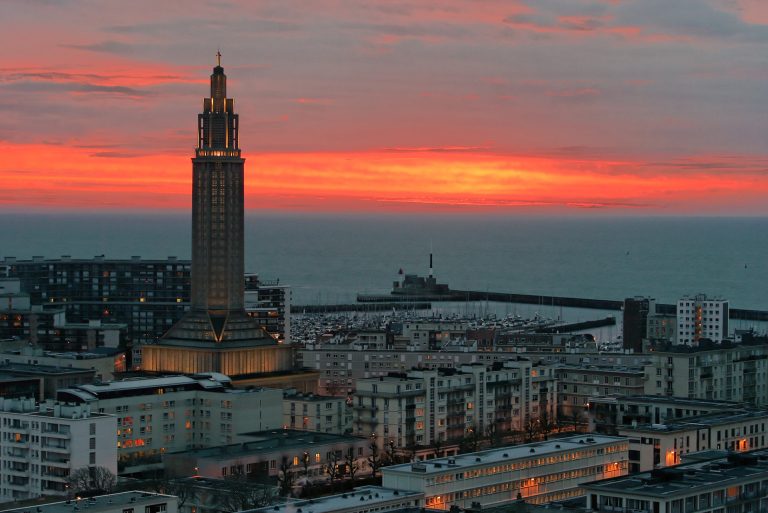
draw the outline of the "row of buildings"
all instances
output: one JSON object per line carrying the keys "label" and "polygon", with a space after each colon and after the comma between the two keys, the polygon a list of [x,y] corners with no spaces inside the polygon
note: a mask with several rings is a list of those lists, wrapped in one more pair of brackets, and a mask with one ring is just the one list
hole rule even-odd
{"label": "row of buildings", "polygon": [[[56,350],[78,350],[99,347],[130,347],[131,367],[141,368],[141,345],[158,341],[190,308],[191,282],[191,261],[169,257],[163,260],[154,260],[135,257],[128,259],[110,259],[100,256],[89,259],[79,259],[63,256],[57,259],[35,258],[25,260],[7,257],[0,261],[0,339],[17,337]],[[245,310],[265,330],[281,342],[288,342],[290,337],[290,287],[275,280],[264,280],[253,274],[245,274],[244,279]]]}

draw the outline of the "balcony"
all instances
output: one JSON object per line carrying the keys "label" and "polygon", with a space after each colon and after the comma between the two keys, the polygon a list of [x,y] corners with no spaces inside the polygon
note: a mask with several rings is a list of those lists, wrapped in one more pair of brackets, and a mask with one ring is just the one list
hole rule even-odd
{"label": "balcony", "polygon": [[5,457],[22,461],[23,462],[28,462],[29,460],[28,450],[16,449],[10,449],[5,453]]}
{"label": "balcony", "polygon": [[40,446],[47,451],[62,452],[69,453],[69,444],[65,442],[57,441],[46,441],[44,440]]}
{"label": "balcony", "polygon": [[42,463],[52,464],[58,466],[64,466],[69,467],[70,462],[70,458],[66,456],[62,456],[58,454],[47,453],[43,452],[41,459]]}

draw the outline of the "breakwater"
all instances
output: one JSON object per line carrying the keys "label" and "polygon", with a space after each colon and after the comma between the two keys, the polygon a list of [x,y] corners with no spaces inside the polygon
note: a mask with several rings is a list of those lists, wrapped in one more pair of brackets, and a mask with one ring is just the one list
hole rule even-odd
{"label": "breakwater", "polygon": [[[459,290],[450,290],[442,294],[419,294],[403,293],[384,295],[358,295],[356,300],[360,303],[384,303],[401,302],[405,304],[412,304],[419,301],[432,302],[470,302],[483,301],[540,305],[544,307],[548,306],[620,311],[623,307],[623,301],[616,300],[525,294],[483,291]],[[729,319],[752,321],[768,321],[768,311],[747,309],[729,308]],[[675,315],[677,305],[657,303],[656,308],[657,313]]]}

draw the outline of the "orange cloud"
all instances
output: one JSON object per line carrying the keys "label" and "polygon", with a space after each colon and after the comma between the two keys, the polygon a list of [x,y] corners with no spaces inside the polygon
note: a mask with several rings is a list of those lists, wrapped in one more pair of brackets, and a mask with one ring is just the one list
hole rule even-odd
{"label": "orange cloud", "polygon": [[[765,159],[746,162],[706,156],[662,162],[650,162],[501,155],[482,152],[374,151],[354,153],[283,153],[246,155],[246,197],[247,207],[298,210],[472,210],[537,208],[542,209],[640,209],[671,213],[732,211],[736,204],[753,213],[768,213],[762,199],[768,191],[768,181],[763,174]],[[190,204],[190,160],[176,155],[139,155],[129,159],[104,153],[97,157],[91,149],[61,146],[0,143],[4,158],[0,166],[0,206],[21,208],[154,209],[188,209]]]}

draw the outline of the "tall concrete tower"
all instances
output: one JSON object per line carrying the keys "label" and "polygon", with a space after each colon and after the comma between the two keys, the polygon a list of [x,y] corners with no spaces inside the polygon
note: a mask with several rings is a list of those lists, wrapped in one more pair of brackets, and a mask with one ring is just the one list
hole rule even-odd
{"label": "tall concrete tower", "polygon": [[203,111],[198,116],[198,139],[193,162],[192,193],[192,265],[191,310],[163,336],[159,343],[143,347],[142,358],[145,370],[161,372],[221,372],[230,376],[280,371],[290,367],[290,353],[277,345],[244,310],[244,163],[239,146],[239,117],[234,111],[234,100],[227,97],[227,79],[218,53],[218,61],[210,78],[210,97],[203,99]]}

